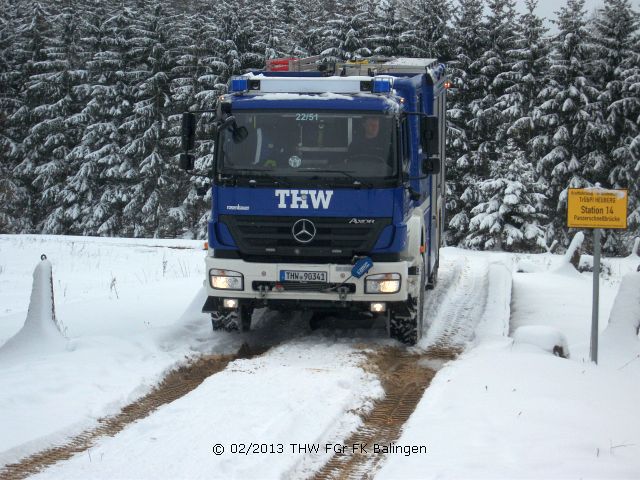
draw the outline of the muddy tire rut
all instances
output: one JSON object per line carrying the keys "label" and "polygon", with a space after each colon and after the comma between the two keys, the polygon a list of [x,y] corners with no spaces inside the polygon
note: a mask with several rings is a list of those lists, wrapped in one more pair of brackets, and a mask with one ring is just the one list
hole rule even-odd
{"label": "muddy tire rut", "polygon": [[428,332],[426,350],[422,352],[389,348],[376,351],[367,355],[369,363],[380,380],[385,391],[385,397],[374,405],[372,410],[363,417],[363,424],[342,443],[348,445],[367,443],[369,448],[366,454],[356,450],[356,454],[335,455],[312,477],[317,480],[332,479],[352,479],[373,478],[386,456],[372,453],[374,444],[387,446],[398,440],[402,429],[417,405],[441,365],[456,358],[463,352],[474,335],[475,328],[485,309],[487,292],[486,283],[487,269],[474,270],[468,262],[451,265],[448,276],[429,296],[426,307],[435,319]]}
{"label": "muddy tire rut", "polygon": [[461,350],[457,348],[447,348],[443,345],[435,349],[422,354],[413,354],[404,349],[390,348],[383,349],[367,354],[369,365],[380,380],[385,392],[384,398],[374,404],[373,409],[363,417],[363,424],[342,443],[346,445],[367,444],[367,453],[359,451],[342,455],[335,455],[312,477],[316,480],[335,479],[352,479],[372,478],[385,456],[373,453],[373,445],[390,445],[400,437],[402,428],[413,412],[436,373],[434,369],[425,366],[426,360],[448,361],[456,358]]}
{"label": "muddy tire rut", "polygon": [[95,445],[101,437],[116,435],[130,424],[148,416],[161,406],[172,402],[187,394],[196,388],[208,377],[224,370],[230,362],[239,359],[246,359],[255,357],[264,353],[269,347],[251,347],[245,343],[236,354],[228,355],[213,355],[201,357],[193,362],[173,370],[150,392],[136,401],[126,406],[117,414],[99,419],[98,425],[71,438],[63,444],[55,446],[29,456],[16,463],[9,464],[0,469],[0,480],[14,480],[23,479],[59,462],[67,460],[76,454],[86,451]]}

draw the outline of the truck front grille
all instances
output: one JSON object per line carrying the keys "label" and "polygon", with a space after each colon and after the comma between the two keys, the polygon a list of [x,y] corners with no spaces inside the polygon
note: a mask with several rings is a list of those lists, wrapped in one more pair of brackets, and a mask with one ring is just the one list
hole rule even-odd
{"label": "truck front grille", "polygon": [[[302,259],[310,257],[339,258],[350,258],[354,255],[370,253],[383,229],[392,223],[390,218],[374,218],[372,223],[355,223],[352,218],[247,216],[243,215],[234,216],[224,215],[218,219],[227,226],[241,253],[250,256],[268,256],[296,259]],[[315,229],[315,235],[307,244],[294,239],[293,230],[294,224],[303,218],[312,222]]]}

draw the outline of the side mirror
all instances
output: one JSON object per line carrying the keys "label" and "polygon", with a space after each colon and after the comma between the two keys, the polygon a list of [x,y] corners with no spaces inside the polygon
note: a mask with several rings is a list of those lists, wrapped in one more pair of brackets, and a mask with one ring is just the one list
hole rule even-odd
{"label": "side mirror", "polygon": [[428,175],[428,174],[435,175],[439,174],[441,169],[441,163],[439,157],[431,157],[422,159],[422,170],[423,174]]}
{"label": "side mirror", "polygon": [[218,123],[215,128],[216,134],[228,128],[232,129],[232,136],[233,142],[237,144],[242,142],[248,137],[249,133],[247,128],[243,126],[237,128],[235,117],[229,116],[222,121]]}
{"label": "side mirror", "polygon": [[194,169],[194,162],[195,164],[194,156],[190,154],[184,153],[179,155],[179,166],[182,170],[189,171]]}
{"label": "side mirror", "polygon": [[421,116],[420,129],[421,144],[423,153],[429,156],[434,155],[438,155],[439,151],[438,119],[436,116],[426,116],[422,117]]}
{"label": "side mirror", "polygon": [[240,143],[244,141],[248,136],[248,131],[246,127],[242,126],[235,129],[234,130],[232,135],[234,143]]}
{"label": "side mirror", "polygon": [[235,123],[235,117],[231,116],[227,116],[224,120],[219,120],[214,123],[214,127],[215,131],[216,134],[222,131],[227,128],[231,127],[235,129],[234,127]]}
{"label": "side mirror", "polygon": [[194,149],[195,139],[196,121],[195,114],[189,112],[185,112],[182,116],[182,147],[185,152]]}

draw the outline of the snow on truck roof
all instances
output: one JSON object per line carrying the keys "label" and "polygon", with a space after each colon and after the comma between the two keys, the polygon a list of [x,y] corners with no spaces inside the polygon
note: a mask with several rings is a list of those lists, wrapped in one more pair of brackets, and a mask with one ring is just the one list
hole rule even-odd
{"label": "snow on truck roof", "polygon": [[[369,93],[341,94],[328,92],[322,93],[260,93],[248,92],[248,94],[237,96],[231,96],[235,109],[244,110],[261,109],[271,109],[310,108],[310,109],[327,108],[341,110],[369,110],[390,113],[399,111],[400,106],[395,96],[377,95]],[[331,105],[325,103],[331,100]]]}
{"label": "snow on truck roof", "polygon": [[433,58],[417,58],[399,57],[385,62],[385,65],[393,66],[415,66],[426,67],[431,66],[437,63],[437,59]]}

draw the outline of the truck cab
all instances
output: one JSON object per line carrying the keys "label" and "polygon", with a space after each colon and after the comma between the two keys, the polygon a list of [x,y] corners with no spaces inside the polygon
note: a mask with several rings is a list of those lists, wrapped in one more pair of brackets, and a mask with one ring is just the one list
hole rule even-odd
{"label": "truck cab", "polygon": [[[202,311],[211,313],[213,329],[249,329],[255,307],[338,312],[367,312],[385,316],[390,336],[410,346],[418,341],[423,329],[425,290],[436,281],[444,211],[445,66],[432,59],[393,59],[361,64],[334,65],[331,72],[316,69],[316,63],[287,59],[288,65],[231,78],[228,94],[220,98],[216,114],[215,163],[212,176],[212,210],[208,227],[209,249],[206,259],[206,287],[208,297]],[[181,162],[185,168],[194,168],[188,150],[193,147],[194,113],[185,113],[183,141],[187,151]]]}

